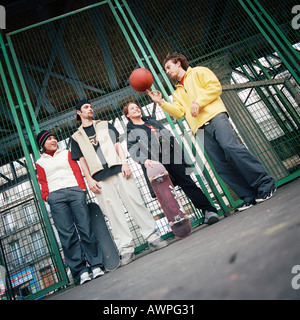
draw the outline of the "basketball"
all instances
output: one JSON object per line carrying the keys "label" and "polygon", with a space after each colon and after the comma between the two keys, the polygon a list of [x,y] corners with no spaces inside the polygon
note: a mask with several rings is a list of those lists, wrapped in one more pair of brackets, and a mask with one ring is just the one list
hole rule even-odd
{"label": "basketball", "polygon": [[141,92],[146,91],[146,89],[150,89],[151,86],[153,82],[153,78],[152,75],[149,70],[142,68],[138,68],[133,71],[130,76],[130,84],[132,88],[136,91]]}

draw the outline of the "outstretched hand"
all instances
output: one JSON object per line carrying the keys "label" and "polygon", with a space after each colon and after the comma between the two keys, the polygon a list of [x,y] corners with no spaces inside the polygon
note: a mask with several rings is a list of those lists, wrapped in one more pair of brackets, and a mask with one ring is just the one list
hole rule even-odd
{"label": "outstretched hand", "polygon": [[162,94],[161,92],[157,90],[158,91],[151,91],[147,89],[146,91],[147,93],[153,101],[154,102],[160,104],[162,104],[163,100],[162,98]]}

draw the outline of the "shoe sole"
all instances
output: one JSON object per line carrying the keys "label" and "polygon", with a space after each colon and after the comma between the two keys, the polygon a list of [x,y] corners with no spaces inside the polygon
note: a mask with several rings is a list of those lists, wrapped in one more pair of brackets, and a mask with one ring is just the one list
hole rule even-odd
{"label": "shoe sole", "polygon": [[99,274],[95,276],[93,276],[93,280],[94,279],[98,278],[104,275],[104,273],[100,273],[102,274]]}
{"label": "shoe sole", "polygon": [[208,225],[211,225],[216,223],[219,222],[219,218],[217,217],[211,217],[207,222]]}
{"label": "shoe sole", "polygon": [[252,205],[245,207],[241,208],[237,208],[237,211],[241,212],[246,210],[254,206],[253,203]]}
{"label": "shoe sole", "polygon": [[82,282],[80,282],[80,285],[82,285],[92,280],[93,279],[87,279]]}
{"label": "shoe sole", "polygon": [[152,247],[148,245],[149,249],[153,252],[157,250],[161,249],[167,246],[168,246],[168,244],[164,244],[164,245],[154,248],[152,248]]}
{"label": "shoe sole", "polygon": [[123,263],[121,259],[120,265],[121,267],[126,265],[133,261],[135,258],[135,257],[134,255],[131,259],[124,263],[124,261]]}

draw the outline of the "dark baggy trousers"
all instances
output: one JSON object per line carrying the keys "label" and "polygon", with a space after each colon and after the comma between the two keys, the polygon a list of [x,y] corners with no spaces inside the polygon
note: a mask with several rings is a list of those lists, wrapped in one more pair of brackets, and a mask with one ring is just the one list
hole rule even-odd
{"label": "dark baggy trousers", "polygon": [[196,184],[192,179],[186,172],[186,168],[184,164],[176,164],[173,163],[169,164],[164,164],[165,167],[175,181],[174,180],[175,185],[179,185],[185,193],[190,199],[196,208],[200,209],[204,212],[206,210],[210,212],[214,212],[217,213],[217,209],[213,206],[211,204],[205,195],[200,188],[198,188]]}
{"label": "dark baggy trousers", "polygon": [[[203,214],[205,210],[217,213],[217,209],[213,206],[200,188],[196,184],[190,176],[187,171],[187,166],[183,163],[175,163],[173,154],[166,156],[167,161],[162,161],[162,156],[160,153],[160,161],[164,165],[166,169],[169,173],[172,181],[174,185],[179,185],[192,202],[196,208],[202,210]],[[155,198],[156,196],[147,175],[147,172],[145,166],[142,166],[142,170],[143,170],[146,181],[152,197]]]}
{"label": "dark baggy trousers", "polygon": [[262,164],[244,145],[239,142],[230,124],[228,117],[226,113],[221,113],[216,116],[206,125],[197,131],[197,135],[203,134],[204,129],[204,148],[218,174],[240,198],[247,202],[252,201],[258,196],[263,194],[276,188],[274,179],[266,170]]}
{"label": "dark baggy trousers", "polygon": [[90,218],[85,198],[85,192],[79,187],[71,187],[51,192],[48,197],[48,202],[50,206],[51,212],[62,246],[66,262],[70,269],[73,277],[78,279],[82,273],[88,271],[88,267],[86,265],[86,261],[89,263],[92,269],[103,266],[102,253],[95,236],[92,232]]}

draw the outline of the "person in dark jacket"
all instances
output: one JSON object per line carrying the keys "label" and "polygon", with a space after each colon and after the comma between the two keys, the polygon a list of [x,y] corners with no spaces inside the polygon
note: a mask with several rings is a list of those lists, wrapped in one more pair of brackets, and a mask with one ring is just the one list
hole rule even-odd
{"label": "person in dark jacket", "polygon": [[148,186],[151,192],[152,197],[156,197],[154,193],[146,173],[147,166],[152,166],[152,160],[161,162],[166,168],[169,173],[173,183],[180,186],[186,194],[191,200],[195,207],[201,210],[205,217],[205,223],[210,225],[219,221],[219,219],[216,208],[209,201],[201,190],[186,172],[187,165],[184,160],[181,147],[171,132],[158,122],[155,117],[142,117],[141,111],[139,105],[134,102],[130,102],[123,108],[123,113],[129,121],[127,125],[127,148],[134,161],[141,164]]}

